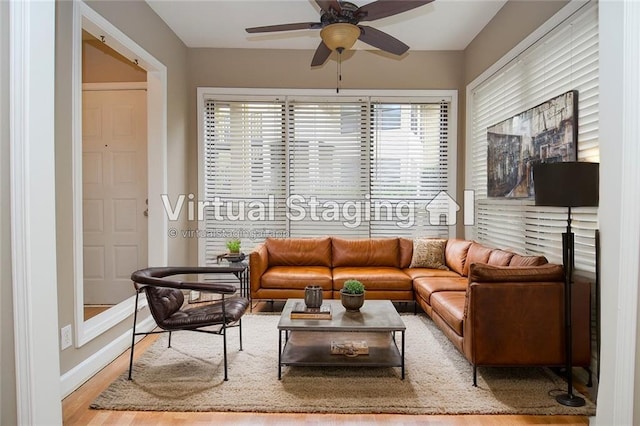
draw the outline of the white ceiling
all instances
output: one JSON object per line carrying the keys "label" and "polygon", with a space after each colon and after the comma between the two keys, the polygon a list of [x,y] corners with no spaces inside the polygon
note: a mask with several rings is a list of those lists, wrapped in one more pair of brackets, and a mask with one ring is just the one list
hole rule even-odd
{"label": "white ceiling", "polygon": [[[188,47],[201,48],[316,49],[320,41],[319,30],[299,30],[273,33],[247,34],[245,28],[250,27],[301,22],[320,22],[320,9],[314,0],[146,0],[149,5],[167,24]],[[410,50],[463,50],[503,6],[506,0],[436,0],[431,3],[404,13],[370,22],[363,23],[388,33],[410,46]],[[357,42],[353,49],[373,49],[361,42]],[[373,0],[351,0],[359,7]]]}

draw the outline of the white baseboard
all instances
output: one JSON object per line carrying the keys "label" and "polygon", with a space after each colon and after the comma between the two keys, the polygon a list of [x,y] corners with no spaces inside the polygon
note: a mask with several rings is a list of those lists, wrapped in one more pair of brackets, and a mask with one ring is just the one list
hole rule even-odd
{"label": "white baseboard", "polygon": [[[131,341],[131,330],[128,330],[85,360],[67,372],[60,376],[61,400],[67,396],[96,374],[99,371],[114,360],[130,347]],[[143,332],[150,331],[156,326],[154,319],[150,316],[136,325],[137,331]]]}

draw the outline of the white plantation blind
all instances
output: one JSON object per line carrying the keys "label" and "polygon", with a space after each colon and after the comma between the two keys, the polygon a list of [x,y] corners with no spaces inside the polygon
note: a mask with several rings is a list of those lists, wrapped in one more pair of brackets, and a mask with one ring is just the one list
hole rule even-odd
{"label": "white plantation blind", "polygon": [[285,175],[284,124],[284,104],[275,102],[222,102],[208,101],[205,106],[204,195],[206,201],[214,202],[215,206],[206,208],[204,235],[197,236],[204,239],[205,264],[215,263],[217,254],[226,252],[225,242],[233,238],[240,238],[243,243],[242,250],[248,252],[252,248],[250,241],[259,241],[270,235],[286,235],[286,222],[284,204],[286,196]]}
{"label": "white plantation blind", "polygon": [[[472,129],[470,137],[470,186],[476,193],[476,219],[472,237],[495,247],[508,248],[547,256],[551,262],[561,262],[561,234],[565,231],[567,210],[563,208],[536,207],[532,199],[500,199],[487,197],[487,128],[570,90],[578,90],[578,161],[599,162],[598,115],[598,10],[596,2],[590,2],[492,76],[477,86],[471,93],[471,111]],[[598,225],[597,208],[572,208],[572,229],[576,236],[576,269],[591,272],[595,271],[595,231]]]}
{"label": "white plantation blind", "polygon": [[213,96],[203,96],[202,125],[201,196],[208,205],[199,238],[200,261],[204,264],[215,262],[218,254],[226,252],[225,243],[232,238],[241,238],[243,251],[247,253],[267,237],[309,237],[334,235],[351,238],[406,236],[447,236],[449,227],[429,222],[428,203],[448,189],[453,171],[449,160],[456,143],[450,140],[451,127],[456,125],[450,121],[451,96],[426,97],[424,102],[393,97],[393,103],[365,96],[332,98],[294,95],[288,96],[262,96],[260,101],[217,99]]}
{"label": "white plantation blind", "polygon": [[380,237],[404,236],[411,237],[421,236],[448,237],[448,227],[427,213],[431,201],[447,191],[449,170],[448,103],[418,104],[404,104],[374,103],[371,110],[371,184],[370,193],[372,205],[371,212],[371,236]]}
{"label": "white plantation blind", "polygon": [[369,226],[362,211],[362,202],[369,191],[367,156],[367,143],[365,130],[367,126],[367,106],[361,102],[351,103],[338,103],[334,102],[314,103],[296,101],[289,104],[289,192],[291,203],[296,205],[290,209],[290,236],[295,237],[308,237],[328,235],[340,235],[346,237],[369,237]]}

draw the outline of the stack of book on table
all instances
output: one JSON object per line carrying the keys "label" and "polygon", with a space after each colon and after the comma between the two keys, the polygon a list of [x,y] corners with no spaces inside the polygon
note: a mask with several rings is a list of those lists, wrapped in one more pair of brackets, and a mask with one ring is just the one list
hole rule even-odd
{"label": "stack of book on table", "polygon": [[307,308],[304,302],[296,302],[292,309],[290,316],[291,319],[332,319],[331,309],[330,305],[323,305],[319,308]]}
{"label": "stack of book on table", "polygon": [[360,355],[369,355],[369,350],[367,342],[363,340],[359,341],[331,341],[331,354],[338,355],[344,355],[350,357],[354,357]]}

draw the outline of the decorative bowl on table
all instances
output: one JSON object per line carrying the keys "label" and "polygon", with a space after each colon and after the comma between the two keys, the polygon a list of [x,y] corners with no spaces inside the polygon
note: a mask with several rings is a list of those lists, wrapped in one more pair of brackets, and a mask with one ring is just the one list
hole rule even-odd
{"label": "decorative bowl on table", "polygon": [[220,260],[226,260],[233,263],[243,261],[246,257],[244,253],[223,253],[225,254],[218,255],[217,258],[217,262],[220,263]]}

